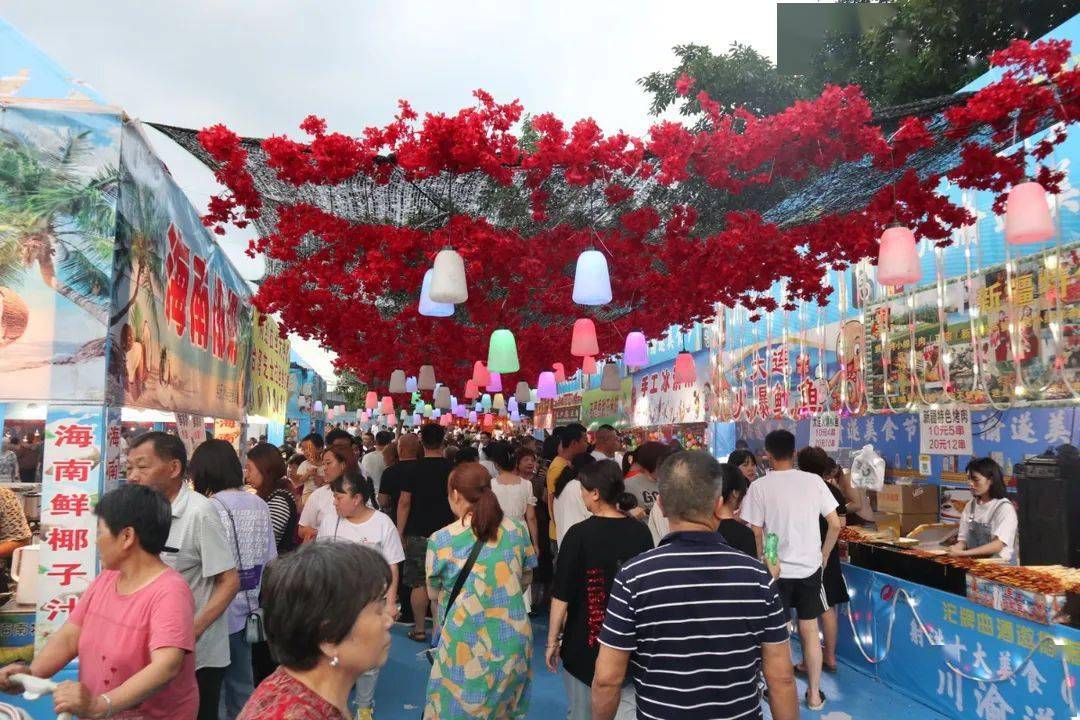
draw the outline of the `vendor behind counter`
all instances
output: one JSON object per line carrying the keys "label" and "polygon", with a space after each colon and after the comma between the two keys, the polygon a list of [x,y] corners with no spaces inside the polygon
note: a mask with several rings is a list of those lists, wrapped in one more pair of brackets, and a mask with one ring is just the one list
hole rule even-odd
{"label": "vendor behind counter", "polygon": [[973,459],[966,468],[973,497],[961,513],[957,542],[949,547],[949,554],[955,556],[996,558],[1011,564],[1017,564],[1018,554],[1017,549],[1018,519],[1015,507],[1007,497],[1003,471],[999,464],[989,457]]}

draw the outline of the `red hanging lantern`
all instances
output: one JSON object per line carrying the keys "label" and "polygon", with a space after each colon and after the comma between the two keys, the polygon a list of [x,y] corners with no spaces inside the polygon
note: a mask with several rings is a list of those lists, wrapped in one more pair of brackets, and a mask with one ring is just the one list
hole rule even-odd
{"label": "red hanging lantern", "polygon": [[591,375],[597,373],[597,368],[595,358],[592,356],[586,356],[582,362],[582,372],[587,375]]}
{"label": "red hanging lantern", "polygon": [[467,400],[475,400],[480,394],[478,385],[474,378],[467,381],[464,395]]}
{"label": "red hanging lantern", "polygon": [[1031,244],[1045,241],[1055,236],[1055,230],[1044,188],[1040,184],[1030,179],[1012,187],[1007,196],[1004,233],[1007,241],[1012,244]]}
{"label": "red hanging lantern", "polygon": [[587,318],[583,318],[575,321],[572,338],[571,349],[571,354],[577,357],[595,356],[599,354],[599,350],[595,326],[592,320]]}
{"label": "red hanging lantern", "polygon": [[490,374],[485,364],[478,359],[474,364],[472,381],[479,387],[486,387],[490,381]]}
{"label": "red hanging lantern", "polygon": [[555,374],[555,378],[557,383],[561,383],[566,382],[566,376],[565,367],[563,363],[554,363],[552,367]]}
{"label": "red hanging lantern", "polygon": [[696,382],[697,378],[697,374],[696,367],[693,356],[687,351],[682,351],[677,355],[674,366],[674,380],[676,384],[692,384]]}
{"label": "red hanging lantern", "polygon": [[880,240],[877,273],[878,282],[883,285],[899,286],[917,283],[922,276],[915,238],[911,230],[899,224],[893,224],[885,230]]}

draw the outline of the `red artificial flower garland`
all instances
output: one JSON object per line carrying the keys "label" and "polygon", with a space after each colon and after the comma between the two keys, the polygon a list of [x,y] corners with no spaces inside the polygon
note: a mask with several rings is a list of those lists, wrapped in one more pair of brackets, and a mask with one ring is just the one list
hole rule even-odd
{"label": "red artificial flower garland", "polygon": [[[771,312],[779,305],[767,292],[778,282],[786,282],[788,310],[798,301],[827,303],[825,271],[876,256],[879,233],[895,220],[940,245],[948,244],[952,231],[974,219],[939,191],[941,176],[918,177],[910,168],[892,185],[879,191],[862,211],[822,217],[797,227],[779,228],[751,212],[729,212],[721,232],[694,235],[699,213],[691,201],[660,207],[636,203],[636,188],[654,181],[678,194],[682,184],[698,182],[715,191],[735,194],[782,179],[799,180],[840,163],[870,156],[880,169],[895,169],[934,141],[922,118],[906,118],[889,139],[871,122],[871,108],[857,87],[827,87],[820,96],[763,119],[740,110],[725,116],[705,92],[697,95],[711,127],[698,132],[665,120],[652,126],[646,138],[603,134],[593,120],[581,120],[569,128],[549,113],[531,119],[537,139],[526,149],[510,131],[523,115],[520,103],[500,104],[480,90],[477,105],[450,116],[429,113],[422,121],[405,101],[393,122],[352,137],[327,131],[323,120],[310,116],[300,127],[313,138],[308,144],[274,136],[261,142],[270,165],[286,183],[335,185],[359,174],[384,184],[395,170],[408,182],[437,176],[480,173],[510,190],[519,176],[532,223],[498,228],[483,218],[456,214],[435,231],[389,225],[357,225],[305,204],[279,206],[275,234],[255,240],[249,250],[286,263],[288,271],[265,278],[255,298],[260,310],[279,313],[284,329],[316,340],[339,354],[339,362],[379,386],[396,367],[414,371],[422,364],[435,363],[440,380],[454,387],[470,376],[473,360],[486,358],[488,336],[497,327],[510,327],[517,337],[523,377],[530,382],[555,360],[576,367],[568,352],[571,321],[587,312],[570,300],[574,259],[589,246],[607,252],[618,319],[596,323],[602,352],[619,353],[624,333],[635,329],[657,337],[673,323],[686,324],[710,314],[714,302]],[[1068,42],[1016,42],[991,56],[991,65],[1008,68],[1003,76],[946,113],[948,137],[962,141],[984,125],[992,128],[996,142],[1029,135],[1048,119],[1067,123],[1080,109],[1080,72],[1063,69],[1069,55]],[[201,131],[199,140],[220,166],[215,175],[229,191],[212,199],[205,221],[217,231],[259,217],[261,206],[239,137],[220,125]],[[414,309],[422,277],[437,251],[449,243],[464,256],[471,296],[452,318],[423,318]],[[969,139],[948,179],[961,187],[994,191],[999,209],[1010,186],[1024,176],[1028,159],[1022,149],[1002,156]],[[596,213],[613,214],[617,222],[593,229],[548,222],[550,201],[568,187],[600,197]],[[1041,161],[1066,135],[1060,128],[1036,145],[1031,157]],[[1054,193],[1062,176],[1041,165],[1035,177]],[[296,250],[310,234],[322,239],[321,247],[300,257]],[[400,313],[378,298],[412,298]],[[682,96],[690,93],[694,80],[683,75],[675,85]]]}

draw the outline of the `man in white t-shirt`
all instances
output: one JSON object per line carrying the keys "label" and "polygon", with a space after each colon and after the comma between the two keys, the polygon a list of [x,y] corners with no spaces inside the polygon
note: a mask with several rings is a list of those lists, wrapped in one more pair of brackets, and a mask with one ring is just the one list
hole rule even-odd
{"label": "man in white t-shirt", "polygon": [[379,431],[375,436],[375,450],[364,455],[360,462],[361,474],[373,482],[375,493],[379,492],[382,474],[386,467],[383,451],[394,439],[393,433],[388,431]]}
{"label": "man in white t-shirt", "polygon": [[[836,501],[819,476],[795,469],[795,436],[787,430],[775,430],[765,437],[765,451],[773,471],[751,484],[741,509],[741,518],[752,526],[760,556],[765,532],[774,533],[779,537],[778,552],[780,571],[778,586],[786,611],[796,610],[808,679],[807,703],[811,710],[819,710],[826,700],[819,690],[823,657],[819,639],[817,618],[828,610],[821,579],[823,567],[838,538],[840,527]],[[822,542],[818,517],[824,517],[828,525],[827,537]]]}
{"label": "man in white t-shirt", "polygon": [[300,465],[296,472],[297,481],[301,481],[304,485],[303,496],[303,502],[306,502],[308,498],[321,483],[322,467],[322,455],[324,448],[324,440],[322,435],[318,433],[311,433],[303,438],[299,445],[299,450],[303,455],[305,459]]}
{"label": "man in white t-shirt", "polygon": [[621,468],[623,459],[623,453],[618,451],[621,445],[620,439],[613,426],[606,424],[600,426],[595,433],[594,438],[594,448],[592,452],[593,457],[598,461],[607,460],[614,460]]}

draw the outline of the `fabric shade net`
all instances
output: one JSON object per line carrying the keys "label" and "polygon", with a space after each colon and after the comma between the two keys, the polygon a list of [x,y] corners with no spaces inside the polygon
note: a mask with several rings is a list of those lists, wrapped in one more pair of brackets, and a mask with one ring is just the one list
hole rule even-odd
{"label": "fabric shade net", "polygon": [[420,315],[431,317],[448,317],[453,315],[455,306],[451,303],[438,303],[431,300],[430,291],[433,273],[433,269],[428,269],[425,273],[422,283],[421,291],[418,306],[418,311]]}
{"label": "fabric shade net", "polygon": [[648,365],[648,350],[647,341],[643,333],[637,331],[633,331],[628,334],[625,341],[623,357],[623,363],[629,367],[644,367]]}
{"label": "fabric shade net", "polygon": [[367,392],[365,400],[365,409],[371,410],[377,407],[378,403],[378,397],[377,393],[373,390]]}
{"label": "fabric shade net", "polygon": [[691,384],[696,382],[697,378],[697,372],[693,356],[688,351],[681,351],[676,358],[674,368],[674,381],[678,384]]}
{"label": "fabric shade net", "polygon": [[540,373],[538,380],[536,393],[539,399],[555,399],[557,396],[556,382],[554,373],[550,371],[545,371]]}
{"label": "fabric shade net", "polygon": [[899,286],[917,283],[921,278],[921,270],[916,245],[916,240],[911,230],[903,225],[895,224],[885,230],[880,240],[877,273],[877,280],[881,285]]}
{"label": "fabric shade net", "polygon": [[575,321],[572,338],[571,349],[571,354],[577,357],[595,356],[599,354],[599,350],[595,326],[592,320],[587,318],[582,318]]}
{"label": "fabric shade net", "polygon": [[515,338],[511,331],[504,328],[494,330],[489,339],[489,351],[487,368],[490,372],[505,373],[517,372],[520,367]]}
{"label": "fabric shade net", "polygon": [[604,365],[600,388],[605,391],[619,391],[621,388],[621,381],[617,365],[610,362]]}
{"label": "fabric shade net", "polygon": [[527,381],[519,381],[515,391],[515,397],[519,403],[528,403],[531,399],[531,393]]}
{"label": "fabric shade net", "polygon": [[430,298],[433,302],[440,303],[460,304],[468,301],[468,290],[463,259],[453,248],[447,248],[440,251],[436,256],[433,267],[432,279],[429,291]]}
{"label": "fabric shade net", "polygon": [[483,361],[478,360],[474,362],[473,371],[473,375],[472,379],[477,387],[483,387],[487,385],[490,380],[490,375],[488,369]]}
{"label": "fabric shade net", "polygon": [[485,389],[490,392],[501,392],[503,388],[501,380],[501,374],[497,372],[490,372],[490,379]]}
{"label": "fabric shade net", "polygon": [[1038,243],[1051,239],[1055,234],[1055,227],[1044,188],[1039,183],[1029,180],[1011,187],[1007,198],[1004,231],[1006,241],[1012,244],[1029,244]]}
{"label": "fabric shade net", "polygon": [[601,305],[611,302],[612,295],[608,265],[605,256],[599,251],[590,249],[582,252],[577,259],[572,297],[576,304],[592,306]]}
{"label": "fabric shade net", "polygon": [[582,362],[582,372],[587,375],[591,375],[597,373],[597,367],[595,358],[592,356],[586,356]]}
{"label": "fabric shade net", "polygon": [[420,368],[419,376],[417,382],[417,389],[421,391],[433,391],[436,386],[435,372],[432,365],[425,365]]}
{"label": "fabric shade net", "polygon": [[397,394],[409,392],[406,387],[406,378],[403,370],[394,370],[391,375],[389,386],[389,392],[392,394]]}

